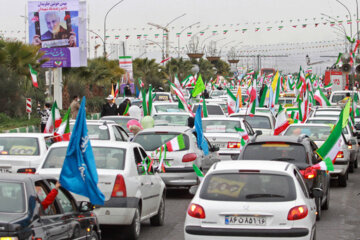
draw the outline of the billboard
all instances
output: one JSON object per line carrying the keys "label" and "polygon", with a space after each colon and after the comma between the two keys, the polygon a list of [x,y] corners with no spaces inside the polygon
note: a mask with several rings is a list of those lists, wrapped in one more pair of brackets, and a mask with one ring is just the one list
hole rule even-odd
{"label": "billboard", "polygon": [[41,46],[41,51],[45,52],[44,58],[50,59],[49,61],[42,65],[42,67],[52,68],[63,67],[75,67],[86,66],[86,23],[85,19],[86,13],[86,5],[76,0],[57,0],[53,1],[28,1],[29,31],[29,41],[34,45]]}
{"label": "billboard", "polygon": [[119,59],[119,67],[125,70],[126,72],[124,79],[128,82],[126,83],[133,83],[133,69],[132,60],[131,56],[120,56]]}

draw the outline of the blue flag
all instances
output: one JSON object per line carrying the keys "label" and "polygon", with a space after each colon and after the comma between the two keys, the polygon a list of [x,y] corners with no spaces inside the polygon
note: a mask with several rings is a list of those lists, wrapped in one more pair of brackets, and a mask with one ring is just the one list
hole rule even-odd
{"label": "blue flag", "polygon": [[194,124],[195,126],[195,130],[197,134],[197,144],[199,148],[203,150],[204,154],[207,155],[209,154],[208,144],[203,134],[202,122],[201,117],[201,106],[199,105],[196,112]]}
{"label": "blue flag", "polygon": [[83,97],[81,104],[71,136],[63,166],[60,175],[60,184],[66,189],[76,194],[89,197],[91,204],[104,205],[105,196],[103,194],[97,187],[98,177],[93,153],[89,138],[86,124],[85,97]]}

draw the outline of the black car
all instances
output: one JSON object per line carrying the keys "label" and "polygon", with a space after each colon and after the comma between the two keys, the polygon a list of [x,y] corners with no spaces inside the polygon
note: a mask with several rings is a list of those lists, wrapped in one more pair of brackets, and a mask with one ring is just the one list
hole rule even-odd
{"label": "black car", "polygon": [[330,180],[329,174],[323,170],[315,170],[308,167],[312,166],[320,162],[322,160],[316,155],[317,146],[307,135],[300,135],[299,137],[287,136],[262,136],[251,139],[249,143],[245,146],[240,155],[239,159],[246,160],[266,160],[285,161],[296,165],[300,171],[306,183],[309,190],[316,188],[320,188],[324,191],[323,197],[315,198],[317,209],[317,220],[320,220],[321,216],[321,209],[327,210],[329,208]]}
{"label": "black car", "polygon": [[40,203],[55,185],[56,179],[38,175],[24,174],[0,174],[0,239],[24,240],[39,239],[45,240],[48,239],[54,240],[63,239],[87,239],[96,240],[101,238],[101,233],[96,216],[92,212],[93,206],[88,202],[81,202],[77,204],[70,192],[60,187],[55,200],[45,211]]}

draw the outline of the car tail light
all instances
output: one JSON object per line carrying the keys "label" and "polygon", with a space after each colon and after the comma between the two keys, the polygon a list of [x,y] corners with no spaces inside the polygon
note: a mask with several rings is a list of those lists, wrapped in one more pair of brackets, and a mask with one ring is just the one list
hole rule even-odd
{"label": "car tail light", "polygon": [[305,218],[308,214],[308,209],[305,205],[301,205],[299,206],[298,206],[291,208],[288,214],[288,215],[287,219],[292,221],[295,220],[299,220]]}
{"label": "car tail light", "polygon": [[17,237],[0,237],[0,240],[19,240],[19,238]]}
{"label": "car tail light", "polygon": [[204,209],[200,205],[194,204],[193,203],[189,205],[188,210],[188,212],[187,210],[189,216],[196,218],[204,219],[205,217],[205,213]]}
{"label": "car tail light", "polygon": [[113,189],[111,197],[125,197],[127,196],[126,187],[124,179],[122,175],[118,174],[116,177],[115,183]]}
{"label": "car tail light", "polygon": [[189,154],[185,154],[182,159],[182,162],[191,162],[196,160],[197,156],[195,153],[187,153]]}
{"label": "car tail light", "polygon": [[305,179],[312,179],[316,177],[317,176],[317,172],[316,169],[312,169],[310,166],[309,168],[307,168],[304,170],[300,170],[301,173]]}
{"label": "car tail light", "polygon": [[348,148],[348,149],[352,149],[352,144],[349,143]]}
{"label": "car tail light", "polygon": [[36,170],[35,168],[21,168],[19,169],[18,169],[17,173],[34,174],[35,174]]}
{"label": "car tail light", "polygon": [[339,151],[338,155],[337,153],[337,158],[344,158],[344,154],[343,151]]}
{"label": "car tail light", "polygon": [[228,142],[227,148],[240,148],[241,147],[241,143],[239,142]]}

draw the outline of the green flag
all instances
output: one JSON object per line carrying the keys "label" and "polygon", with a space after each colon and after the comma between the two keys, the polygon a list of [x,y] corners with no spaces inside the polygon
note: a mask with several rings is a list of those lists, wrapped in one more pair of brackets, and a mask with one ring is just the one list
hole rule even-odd
{"label": "green flag", "polygon": [[203,110],[202,108],[203,112],[203,117],[208,117],[208,115],[206,103],[204,96],[203,97]]}
{"label": "green flag", "polygon": [[194,88],[192,93],[192,97],[195,97],[205,90],[205,86],[202,79],[201,74],[200,73],[199,76],[196,82],[196,84]]}

